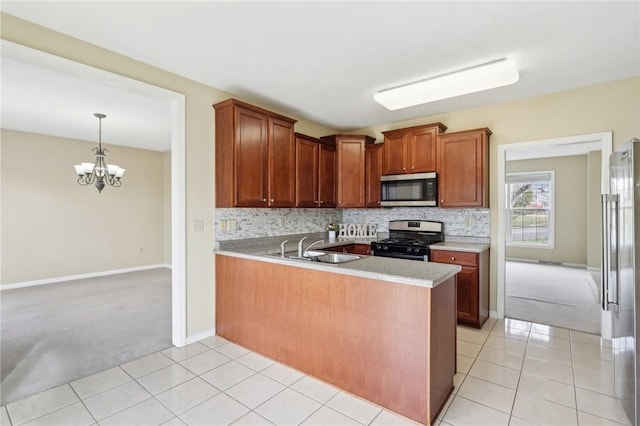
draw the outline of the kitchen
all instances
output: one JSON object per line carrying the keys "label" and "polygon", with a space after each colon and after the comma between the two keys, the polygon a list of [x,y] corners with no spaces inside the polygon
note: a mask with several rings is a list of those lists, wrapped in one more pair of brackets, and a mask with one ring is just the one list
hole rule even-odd
{"label": "kitchen", "polygon": [[[613,129],[616,134],[616,145],[637,133],[634,116],[635,100],[627,94],[634,93],[636,81],[631,80],[591,87],[541,99],[542,106],[536,102],[520,102],[504,105],[496,104],[492,106],[456,112],[451,118],[437,116],[432,120],[397,124],[394,128],[408,127],[440,121],[448,125],[452,131],[484,127],[493,129],[492,145],[515,141],[539,139],[556,135],[577,134]],[[213,167],[205,157],[212,158],[213,130],[199,131],[194,129],[212,129],[211,104],[229,98],[220,94],[215,94],[214,99],[206,99],[200,103],[206,104],[207,113],[198,117],[187,115],[187,124],[191,132],[187,147],[189,163],[188,180],[198,188],[195,195],[190,191],[187,198],[188,221],[206,218],[207,229],[204,234],[189,234],[187,238],[190,254],[188,264],[190,279],[193,285],[189,285],[189,310],[187,322],[187,335],[193,335],[210,329],[213,310],[206,301],[211,299],[209,290],[199,283],[212,281],[212,259],[198,259],[200,247],[209,245],[213,238],[213,231],[208,224],[213,223],[212,207],[213,184],[202,182],[202,175],[213,174]],[[328,212],[332,219],[327,220],[327,214],[315,211],[307,218],[303,217],[305,213],[285,209],[281,212],[285,219],[282,226],[279,221],[263,220],[270,227],[283,227],[282,235],[306,232],[310,223],[316,232],[324,232],[324,226],[332,220],[350,223],[373,222],[383,225],[378,230],[382,233],[389,219],[370,220],[362,216],[370,214],[357,208],[353,213],[354,217],[338,217],[338,213]],[[491,210],[471,210],[457,221],[463,237],[469,227],[465,225],[465,220],[472,216],[474,233],[470,234],[494,240],[497,229],[494,210],[496,201],[490,201]],[[236,231],[218,229],[216,239],[222,241],[224,237],[242,236],[247,231],[246,224],[236,222]],[[490,182],[495,182],[495,165],[496,157],[493,150],[490,154]],[[231,220],[241,218],[224,211],[218,211],[215,218]],[[142,73],[128,69],[129,64],[124,66],[122,72],[149,81]],[[181,87],[181,83],[174,83],[169,86],[179,87],[193,97],[200,99],[202,95]],[[326,132],[302,130],[303,133],[319,136],[330,134]],[[615,117],[606,116],[604,110],[616,110]],[[559,108],[564,111],[562,118],[553,114]],[[378,131],[358,133],[380,136]],[[594,110],[595,98],[603,105]],[[491,193],[492,199],[496,193],[494,184]],[[307,226],[299,231],[291,228]],[[380,132],[392,129],[379,127]],[[29,44],[28,39],[22,38],[23,43]],[[481,232],[475,232],[475,227],[481,228]],[[495,274],[493,266],[490,274]],[[307,128],[313,127],[305,122]],[[270,107],[265,101],[263,106]]]}

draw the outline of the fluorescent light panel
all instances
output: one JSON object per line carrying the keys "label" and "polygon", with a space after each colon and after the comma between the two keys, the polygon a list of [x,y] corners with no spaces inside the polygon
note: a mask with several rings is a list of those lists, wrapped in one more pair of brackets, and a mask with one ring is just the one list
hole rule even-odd
{"label": "fluorescent light panel", "polygon": [[514,63],[508,59],[499,60],[413,83],[381,91],[374,95],[374,99],[381,105],[390,110],[395,110],[448,98],[481,91],[512,84],[518,81],[519,75]]}

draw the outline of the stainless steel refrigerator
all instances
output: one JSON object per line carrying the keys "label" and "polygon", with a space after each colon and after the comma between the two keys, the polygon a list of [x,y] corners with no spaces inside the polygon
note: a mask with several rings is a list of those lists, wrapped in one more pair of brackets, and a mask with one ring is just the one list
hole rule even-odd
{"label": "stainless steel refrigerator", "polygon": [[636,284],[640,276],[640,139],[633,139],[611,154],[609,161],[610,175],[610,194],[603,195],[603,252],[602,297],[603,309],[611,312],[615,390],[616,395],[630,419],[632,424],[637,426],[640,421],[638,410],[640,405],[638,387],[640,383],[639,344],[638,335],[640,328],[640,284]]}

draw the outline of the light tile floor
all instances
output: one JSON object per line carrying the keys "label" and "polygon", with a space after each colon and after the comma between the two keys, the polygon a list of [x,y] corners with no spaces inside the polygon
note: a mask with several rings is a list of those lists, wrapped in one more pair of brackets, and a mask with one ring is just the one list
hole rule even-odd
{"label": "light tile floor", "polygon": [[[213,337],[183,348],[171,348],[1,407],[0,424],[4,426],[75,425],[247,425],[412,425],[410,421],[380,407],[218,337]],[[435,423],[442,426],[483,425],[631,425],[613,396],[611,342],[592,335],[523,321],[490,319],[481,330],[458,327],[458,373],[455,378],[455,389]]]}

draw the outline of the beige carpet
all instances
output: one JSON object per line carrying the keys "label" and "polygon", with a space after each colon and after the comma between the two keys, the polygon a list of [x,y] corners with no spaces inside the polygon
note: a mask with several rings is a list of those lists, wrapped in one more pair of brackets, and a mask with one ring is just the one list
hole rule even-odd
{"label": "beige carpet", "polygon": [[1,405],[139,358],[171,346],[171,270],[162,268],[158,269],[9,290],[0,292],[0,314],[2,323],[0,363],[1,367]]}
{"label": "beige carpet", "polygon": [[506,294],[505,315],[509,317],[598,334],[600,333],[600,308],[597,290],[597,286],[592,277],[585,269],[520,262],[507,261],[505,280]]}

